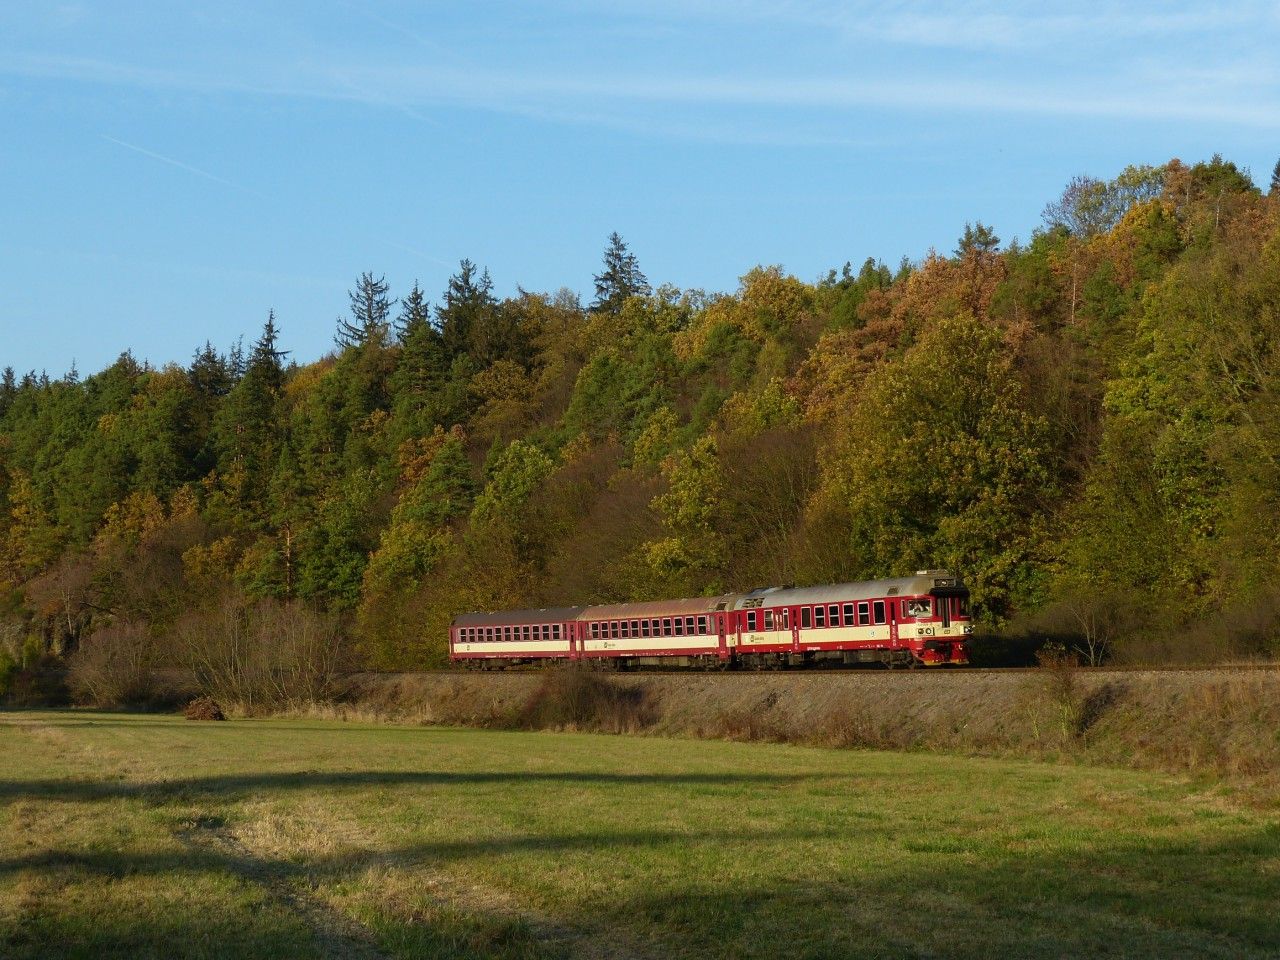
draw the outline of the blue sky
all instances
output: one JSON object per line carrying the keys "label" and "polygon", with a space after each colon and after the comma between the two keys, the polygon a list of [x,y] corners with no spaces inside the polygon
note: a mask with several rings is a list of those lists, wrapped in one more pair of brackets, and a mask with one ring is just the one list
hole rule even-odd
{"label": "blue sky", "polygon": [[418,279],[433,300],[462,256],[489,266],[500,293],[570,287],[588,296],[607,233],[621,231],[652,281],[727,290],[755,263],[777,263],[808,280],[847,260],[919,258],[931,247],[950,250],[966,221],[981,217],[1005,239],[1029,236],[1043,207],[1075,173],[1112,176],[1128,163],[1199,160],[1219,151],[1266,181],[1280,152],[1280,10],[1276,3],[851,3],[706,0],[415,3],[384,0],[293,3],[25,2],[0,1],[0,366],[91,373],[128,348],[157,364],[185,360],[207,338],[223,349],[242,333],[251,342],[274,307],[288,348],[302,362],[326,353],[352,281],[364,269],[386,274],[396,294]]}

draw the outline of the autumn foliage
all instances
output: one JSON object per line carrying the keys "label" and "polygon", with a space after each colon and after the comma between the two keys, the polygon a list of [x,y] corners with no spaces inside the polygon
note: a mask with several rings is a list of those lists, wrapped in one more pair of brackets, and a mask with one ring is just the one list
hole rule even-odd
{"label": "autumn foliage", "polygon": [[[1005,247],[984,224],[966,224],[956,249],[890,268],[872,258],[809,282],[774,266],[750,269],[732,294],[652,287],[615,234],[589,308],[570,292],[496,298],[488,274],[466,260],[434,308],[416,285],[399,299],[372,272],[359,277],[333,353],[306,366],[288,363],[274,315],[248,350],[201,347],[187,366],[148,367],[127,354],[89,378],[4,374],[0,398],[0,683],[49,655],[69,664],[76,688],[111,702],[135,698],[153,670],[201,668],[231,697],[304,696],[340,667],[417,668],[442,663],[446,623],[461,610],[616,601],[874,577],[943,565],[966,577],[984,629],[1049,637],[1094,659],[1204,659],[1275,654],[1280,610],[1280,198],[1263,194],[1231,162],[1132,167],[1109,182],[1078,177],[1045,211],[1045,227]],[[266,645],[237,665],[224,644],[228,630],[247,647]]]}

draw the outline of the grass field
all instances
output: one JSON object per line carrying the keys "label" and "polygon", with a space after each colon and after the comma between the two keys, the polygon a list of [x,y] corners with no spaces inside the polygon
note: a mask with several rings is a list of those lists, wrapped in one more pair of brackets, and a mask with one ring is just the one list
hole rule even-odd
{"label": "grass field", "polygon": [[266,720],[200,724],[158,715],[0,712],[0,957],[37,957],[960,957],[1274,957],[1280,954],[1280,813],[1237,803],[1220,789],[1149,773],[932,755],[808,749],[779,745]]}

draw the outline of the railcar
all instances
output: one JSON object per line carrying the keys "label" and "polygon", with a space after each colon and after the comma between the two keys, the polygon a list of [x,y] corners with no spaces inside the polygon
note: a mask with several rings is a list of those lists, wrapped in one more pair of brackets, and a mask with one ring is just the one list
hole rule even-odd
{"label": "railcar", "polygon": [[458,615],[450,625],[449,648],[452,661],[483,666],[505,666],[559,660],[608,660],[621,667],[693,666],[765,668],[876,663],[894,666],[966,664],[972,628],[968,590],[958,578],[943,570],[926,570],[909,577],[811,587],[770,587],[706,598]]}

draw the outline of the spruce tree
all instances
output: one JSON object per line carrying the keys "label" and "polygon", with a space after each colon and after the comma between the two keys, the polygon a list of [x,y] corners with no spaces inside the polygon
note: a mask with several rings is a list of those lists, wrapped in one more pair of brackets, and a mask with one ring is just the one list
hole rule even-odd
{"label": "spruce tree", "polygon": [[1280,160],[1277,160],[1276,164],[1273,170],[1270,183],[1270,193],[1280,195]]}
{"label": "spruce tree", "polygon": [[279,404],[284,382],[283,358],[288,353],[277,348],[278,331],[271,311],[264,326],[262,334],[251,350],[243,376],[218,408],[215,425],[215,443],[219,473],[232,479],[232,497],[243,507],[261,516],[266,507],[267,484],[278,457],[282,430],[279,420]]}
{"label": "spruce tree", "polygon": [[371,343],[380,346],[385,346],[390,330],[389,315],[394,301],[388,297],[389,287],[384,277],[375,279],[370,271],[359,276],[355,289],[348,292],[352,321],[339,317],[335,343],[339,348],[358,347]]}
{"label": "spruce tree", "polygon": [[496,305],[489,273],[486,268],[477,278],[475,264],[468,259],[462,259],[459,272],[450,277],[441,304],[437,309],[437,323],[446,355],[450,360],[461,355],[469,354],[472,350],[476,328],[483,326]]}
{"label": "spruce tree", "polygon": [[604,268],[602,273],[594,276],[596,298],[590,307],[593,312],[617,313],[629,297],[649,295],[651,288],[645,276],[640,270],[636,257],[628,249],[622,237],[616,231],[610,234],[603,259]]}
{"label": "spruce tree", "polygon": [[397,405],[407,405],[414,410],[420,408],[425,397],[437,389],[447,370],[443,340],[439,330],[431,323],[429,306],[416,280],[413,288],[403,301],[396,325],[397,335],[401,348],[398,364],[392,379],[392,388]]}
{"label": "spruce tree", "polygon": [[5,366],[2,377],[0,381],[0,418],[2,418],[10,407],[17,395],[18,389],[16,375],[13,366]]}

